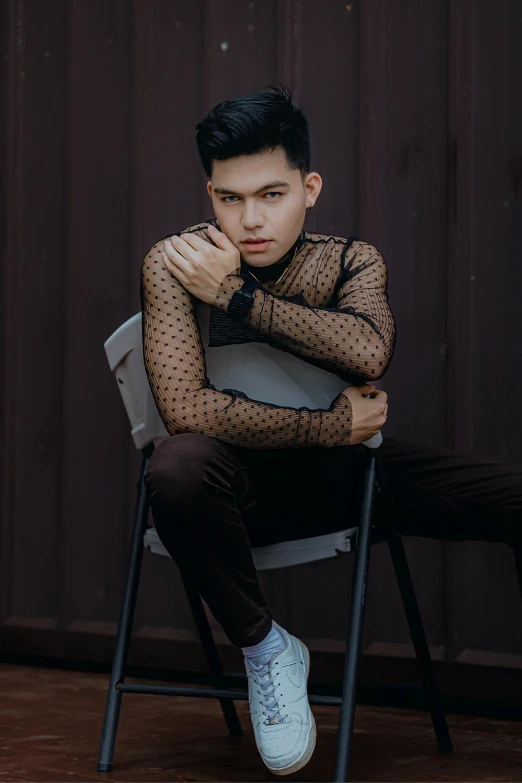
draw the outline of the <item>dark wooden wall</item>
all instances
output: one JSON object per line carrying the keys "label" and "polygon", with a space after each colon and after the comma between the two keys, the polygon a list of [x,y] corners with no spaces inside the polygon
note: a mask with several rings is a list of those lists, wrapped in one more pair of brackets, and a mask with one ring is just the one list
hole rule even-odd
{"label": "dark wooden wall", "polygon": [[[522,289],[522,104],[520,100],[522,5],[518,0],[352,0],[2,0],[4,126],[2,130],[2,397],[1,637],[3,649],[109,661],[121,594],[138,466],[118,392],[105,360],[103,342],[120,323],[139,309],[139,268],[142,255],[157,238],[210,215],[194,141],[194,126],[216,102],[281,81],[291,88],[312,122],[313,167],[322,173],[326,185],[307,227],[347,235],[356,232],[380,248],[389,264],[391,303],[398,320],[399,338],[394,363],[383,384],[392,398],[387,434],[476,452],[503,461],[522,461],[520,398],[520,293]],[[408,550],[433,653],[441,662],[515,669],[522,667],[522,623],[511,554],[504,546],[410,540]],[[349,559],[262,577],[276,618],[326,654],[342,651],[351,564]],[[195,666],[194,630],[174,565],[146,556],[137,618],[134,660]],[[366,654],[376,660],[412,657],[409,639],[386,551],[374,549],[365,635]]]}

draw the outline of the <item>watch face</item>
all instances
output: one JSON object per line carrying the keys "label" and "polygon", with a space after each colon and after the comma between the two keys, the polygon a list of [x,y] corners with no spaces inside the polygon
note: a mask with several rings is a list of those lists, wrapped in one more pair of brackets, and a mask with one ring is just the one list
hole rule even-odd
{"label": "watch face", "polygon": [[241,292],[237,292],[233,300],[235,299],[234,304],[242,313],[248,309],[249,309],[252,301],[250,297]]}
{"label": "watch face", "polygon": [[233,295],[228,306],[228,312],[233,315],[238,315],[243,317],[249,313],[253,300],[252,296],[238,289]]}

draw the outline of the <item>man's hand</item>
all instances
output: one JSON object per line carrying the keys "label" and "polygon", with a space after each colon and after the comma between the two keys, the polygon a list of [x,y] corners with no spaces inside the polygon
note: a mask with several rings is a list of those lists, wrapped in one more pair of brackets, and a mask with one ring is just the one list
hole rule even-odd
{"label": "man's hand", "polygon": [[[387,395],[384,391],[379,391],[371,384],[366,384],[362,386],[349,386],[342,393],[351,401],[352,413],[352,431],[350,445],[354,445],[364,442],[377,434],[386,421],[388,409]],[[372,395],[367,399],[365,395]]]}
{"label": "man's hand", "polygon": [[209,235],[217,247],[197,236],[192,234],[182,234],[164,242],[165,251],[162,255],[163,262],[168,271],[177,278],[186,289],[198,299],[212,305],[215,300],[223,278],[235,271],[240,269],[240,252],[225,235],[209,224]]}

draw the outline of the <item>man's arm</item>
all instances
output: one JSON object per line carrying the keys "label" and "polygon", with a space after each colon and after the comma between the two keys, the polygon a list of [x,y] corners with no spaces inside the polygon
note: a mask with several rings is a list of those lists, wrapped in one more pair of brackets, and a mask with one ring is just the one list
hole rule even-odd
{"label": "man's arm", "polygon": [[[253,305],[248,320],[248,328],[259,334],[273,347],[290,352],[302,359],[349,380],[358,379],[373,381],[382,377],[389,365],[393,352],[395,336],[395,322],[388,304],[387,289],[387,271],[383,256],[371,245],[356,240],[348,250],[345,267],[340,276],[336,289],[335,306],[330,308],[314,308],[305,303],[295,303],[273,294],[261,287],[256,288]],[[232,295],[243,284],[243,278],[235,273],[224,277],[214,305],[226,311]],[[322,278],[320,269],[317,279]]]}
{"label": "man's arm", "polygon": [[164,242],[158,242],[145,257],[142,266],[141,290],[143,321],[143,346],[146,372],[157,407],[167,431],[172,435],[184,432],[196,432],[205,434],[235,445],[257,449],[323,447],[346,446],[350,444],[352,419],[351,402],[341,393],[327,410],[317,410],[286,408],[250,399],[240,391],[218,391],[211,386],[206,374],[205,357],[195,313],[196,300],[165,267],[161,258]]}

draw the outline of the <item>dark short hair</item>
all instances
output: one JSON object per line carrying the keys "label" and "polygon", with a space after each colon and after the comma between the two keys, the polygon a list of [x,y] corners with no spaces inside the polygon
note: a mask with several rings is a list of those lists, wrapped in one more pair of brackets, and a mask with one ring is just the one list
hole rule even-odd
{"label": "dark short hair", "polygon": [[213,160],[225,160],[242,155],[250,155],[280,148],[284,150],[289,166],[300,171],[304,177],[310,170],[310,146],[308,122],[302,110],[293,105],[291,93],[281,85],[268,87],[273,92],[261,92],[223,101],[213,108],[196,127],[196,139],[199,155],[207,176],[211,177]]}

